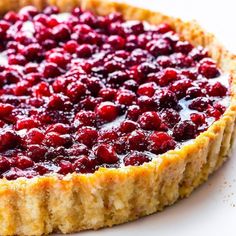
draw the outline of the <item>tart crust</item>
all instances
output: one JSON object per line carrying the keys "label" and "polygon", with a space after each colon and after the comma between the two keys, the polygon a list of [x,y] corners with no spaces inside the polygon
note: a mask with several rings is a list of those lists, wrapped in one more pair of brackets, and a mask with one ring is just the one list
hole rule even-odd
{"label": "tart crust", "polygon": [[150,162],[137,167],[133,166],[116,169],[101,168],[93,174],[71,174],[61,177],[55,174],[29,179],[22,178],[12,181],[0,179],[0,235],[40,235],[58,231],[64,233],[76,232],[87,229],[96,229],[130,221],[145,215],[160,211],[166,206],[171,205],[179,199],[186,197],[200,184],[207,180],[208,176],[221,166],[228,156],[234,137],[236,110],[236,56],[229,53],[216,39],[212,34],[206,33],[195,21],[187,22],[155,12],[138,8],[121,3],[109,2],[105,0],[6,0],[0,2],[0,9],[1,13],[11,10],[16,10],[25,5],[34,5],[41,9],[47,5],[58,5],[62,11],[66,11],[78,5],[102,15],[115,11],[121,12],[126,19],[144,20],[154,24],[165,22],[170,24],[182,38],[189,41],[194,45],[201,45],[209,50],[210,55],[224,72],[231,74],[231,101],[230,105],[222,117],[191,143],[184,146],[179,150],[169,151]]}

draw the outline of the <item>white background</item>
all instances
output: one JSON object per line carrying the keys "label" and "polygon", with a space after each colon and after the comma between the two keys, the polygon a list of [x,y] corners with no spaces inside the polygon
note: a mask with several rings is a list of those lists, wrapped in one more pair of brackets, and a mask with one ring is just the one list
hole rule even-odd
{"label": "white background", "polygon": [[[208,182],[199,188],[187,199],[185,199],[159,213],[141,219],[134,222],[116,226],[112,228],[95,231],[88,231],[73,235],[86,236],[113,236],[117,235],[127,236],[125,235],[134,236],[152,235],[163,236],[221,236],[236,236],[236,144],[234,150],[231,155],[231,159],[218,171],[210,178]],[[127,0],[127,2],[150,9],[164,12],[170,15],[177,16],[186,19],[195,19],[205,28],[209,31],[215,33],[222,43],[233,52],[236,53],[236,0],[194,0]]]}

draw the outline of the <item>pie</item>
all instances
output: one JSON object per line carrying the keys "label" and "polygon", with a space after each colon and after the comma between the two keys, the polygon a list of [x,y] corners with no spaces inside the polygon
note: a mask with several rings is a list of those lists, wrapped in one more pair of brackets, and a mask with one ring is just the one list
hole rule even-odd
{"label": "pie", "polygon": [[221,166],[228,156],[234,136],[236,110],[235,101],[235,79],[236,58],[220,45],[212,34],[207,33],[194,22],[186,22],[158,13],[119,3],[95,0],[78,1],[74,0],[26,0],[16,1],[6,0],[0,2],[2,16],[0,22],[0,235],[40,235],[58,231],[64,233],[75,232],[120,224],[158,211],[182,198],[186,197],[212,173]]}

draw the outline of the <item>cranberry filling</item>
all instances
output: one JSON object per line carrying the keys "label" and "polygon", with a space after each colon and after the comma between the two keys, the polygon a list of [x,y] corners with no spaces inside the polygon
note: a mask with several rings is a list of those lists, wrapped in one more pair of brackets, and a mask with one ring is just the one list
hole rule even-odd
{"label": "cranberry filling", "polygon": [[189,42],[180,40],[177,34],[166,24],[154,26],[138,21],[125,21],[120,13],[112,13],[106,16],[97,16],[90,12],[76,8],[70,13],[59,13],[59,8],[52,6],[39,12],[33,7],[25,7],[17,13],[9,12],[0,21],[0,177],[11,180],[21,177],[31,178],[38,175],[53,173],[65,174],[74,172],[83,173],[92,173],[100,167],[115,168],[130,165],[140,165],[153,159],[156,155],[180,147],[186,142],[193,139],[208,128],[212,123],[221,117],[229,103],[228,76],[223,74],[212,59],[208,57],[206,50],[201,47],[194,48]]}

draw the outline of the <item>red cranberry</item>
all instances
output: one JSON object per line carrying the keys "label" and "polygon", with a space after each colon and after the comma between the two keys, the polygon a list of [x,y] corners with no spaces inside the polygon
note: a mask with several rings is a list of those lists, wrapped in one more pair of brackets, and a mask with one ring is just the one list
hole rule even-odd
{"label": "red cranberry", "polygon": [[176,45],[175,46],[175,50],[176,52],[180,52],[184,54],[188,54],[193,48],[193,46],[187,41],[178,41]]}
{"label": "red cranberry", "polygon": [[104,99],[106,101],[112,101],[115,97],[117,91],[115,90],[117,89],[107,88],[102,88],[99,92],[99,93],[98,95]]}
{"label": "red cranberry", "polygon": [[69,39],[70,37],[70,33],[71,33],[69,28],[66,24],[62,24],[62,23],[56,26],[52,29],[52,33],[54,36],[56,40],[60,41],[64,41]]}
{"label": "red cranberry", "polygon": [[0,156],[0,171],[1,173],[7,171],[10,167],[10,161],[6,158],[2,156]]}
{"label": "red cranberry", "polygon": [[204,124],[205,122],[205,115],[203,114],[196,113],[192,113],[190,116],[191,121],[198,126],[200,126]]}
{"label": "red cranberry", "polygon": [[64,49],[68,52],[72,54],[77,52],[76,51],[78,47],[79,46],[77,42],[73,40],[68,41],[66,44],[65,42]]}
{"label": "red cranberry", "polygon": [[108,37],[107,41],[113,48],[118,49],[123,49],[125,45],[125,39],[120,36],[116,35],[112,35]]}
{"label": "red cranberry", "polygon": [[127,144],[128,142],[128,148],[131,150],[145,150],[146,148],[146,137],[144,132],[140,130],[136,130],[132,132],[128,135]]}
{"label": "red cranberry", "polygon": [[46,131],[47,132],[56,132],[60,134],[65,134],[69,133],[70,129],[69,125],[61,123],[55,123],[57,124],[53,124],[48,127]]}
{"label": "red cranberry", "polygon": [[153,82],[148,82],[150,83],[145,83],[139,86],[138,91],[137,89],[137,94],[140,96],[144,95],[150,97],[152,97],[154,95],[156,88],[156,84]]}
{"label": "red cranberry", "polygon": [[162,113],[161,117],[163,121],[167,124],[168,124],[169,127],[172,127],[179,122],[181,118],[179,114],[176,110],[169,108],[170,109],[165,109]]}
{"label": "red cranberry", "polygon": [[55,147],[62,146],[66,145],[71,142],[71,140],[69,135],[62,135],[56,132],[48,132],[45,136],[44,143],[49,146]]}
{"label": "red cranberry", "polygon": [[204,111],[208,108],[211,103],[211,102],[208,98],[204,97],[199,97],[194,99],[193,99],[191,103],[189,104],[189,108],[195,110],[200,111],[198,112],[202,112]]}
{"label": "red cranberry", "polygon": [[1,130],[0,139],[0,150],[4,150],[9,149],[15,147],[19,144],[20,138],[16,133],[17,132],[15,132],[11,130],[3,130],[2,132]]}
{"label": "red cranberry", "polygon": [[191,52],[190,51],[189,56],[191,56],[194,60],[199,61],[204,58],[208,56],[208,54],[207,49],[206,49],[201,46],[196,47],[198,48],[193,48]]}
{"label": "red cranberry", "polygon": [[84,144],[89,147],[93,146],[96,142],[98,137],[98,133],[95,128],[87,126],[88,127],[83,127],[78,129],[77,134],[77,141],[78,141]]}
{"label": "red cranberry", "polygon": [[125,166],[137,166],[141,165],[146,162],[149,162],[151,159],[148,155],[140,152],[139,152],[136,151],[132,152],[124,157],[124,162]]}
{"label": "red cranberry", "polygon": [[23,118],[25,119],[21,119],[17,120],[16,126],[16,130],[27,129],[29,129],[37,127],[40,125],[40,122],[34,119],[30,118]]}
{"label": "red cranberry", "polygon": [[130,120],[124,120],[120,125],[120,126],[119,130],[123,133],[129,133],[135,130],[136,128],[137,130],[138,125],[139,124],[135,122]]}
{"label": "red cranberry", "polygon": [[78,56],[79,57],[83,58],[87,58],[91,56],[93,52],[93,47],[91,45],[87,44],[82,44],[84,45],[80,45],[77,49],[76,51]]}
{"label": "red cranberry", "polygon": [[42,48],[38,43],[34,43],[32,44],[31,44],[27,46],[23,49],[22,53],[25,57],[26,59],[30,61],[37,60],[42,56],[43,49]]}
{"label": "red cranberry", "polygon": [[100,131],[98,139],[99,142],[109,142],[114,141],[118,139],[118,136],[117,131],[112,129],[113,130],[104,130]]}
{"label": "red cranberry", "polygon": [[110,164],[115,163],[118,161],[118,157],[113,147],[107,144],[102,144],[97,147],[96,146],[95,153],[95,154],[102,163],[106,163]]}
{"label": "red cranberry", "polygon": [[158,80],[157,83],[161,86],[166,86],[171,82],[177,80],[177,76],[178,74],[177,70],[170,68],[166,68],[164,71],[160,72],[158,76]]}
{"label": "red cranberry", "polygon": [[182,121],[175,125],[173,131],[173,135],[177,141],[184,141],[186,140],[195,138],[195,137],[197,133],[196,125],[191,121],[187,120],[183,121]]}
{"label": "red cranberry", "polygon": [[188,79],[184,79],[177,81],[173,83],[170,87],[170,90],[175,93],[178,98],[180,99],[184,97],[185,95],[186,97],[186,90],[190,87],[192,86],[192,82]]}
{"label": "red cranberry", "polygon": [[34,164],[34,162],[29,158],[25,156],[18,156],[16,159],[16,166],[21,169],[23,170],[27,168],[32,167]]}
{"label": "red cranberry", "polygon": [[155,130],[159,128],[160,126],[161,120],[157,112],[146,112],[144,113],[139,117],[139,121],[140,125],[143,129],[149,130],[153,130],[153,129]]}
{"label": "red cranberry", "polygon": [[95,126],[96,124],[96,116],[95,112],[91,111],[86,111],[82,110],[76,114],[74,122],[75,127],[88,126]]}
{"label": "red cranberry", "polygon": [[207,109],[207,112],[208,116],[214,117],[216,121],[217,120],[222,116],[220,115],[222,115],[220,111],[214,108],[210,107]]}
{"label": "red cranberry", "polygon": [[215,63],[211,60],[207,59],[202,59],[204,60],[200,61],[200,65],[198,69],[198,72],[207,78],[213,78],[219,76],[220,73]]}
{"label": "red cranberry", "polygon": [[86,91],[86,87],[83,83],[79,82],[76,82],[69,84],[66,89],[66,95],[73,101],[78,101],[78,99],[82,97],[84,94],[85,96]]}
{"label": "red cranberry", "polygon": [[158,154],[164,153],[169,150],[174,149],[176,145],[176,143],[171,136],[164,132],[160,132],[154,131],[149,137],[149,147],[150,151],[155,153]]}
{"label": "red cranberry", "polygon": [[7,116],[11,114],[14,108],[15,107],[9,104],[0,103],[0,116],[2,117]]}
{"label": "red cranberry", "polygon": [[226,95],[227,93],[227,89],[224,85],[219,82],[215,82],[217,83],[211,84],[207,87],[207,91],[210,96],[217,96],[222,97]]}
{"label": "red cranberry", "polygon": [[54,109],[57,110],[55,109],[63,110],[65,107],[66,102],[68,101],[68,97],[64,96],[60,94],[52,94],[54,95],[50,96],[48,104],[48,108],[50,109]]}
{"label": "red cranberry", "polygon": [[116,101],[120,104],[124,105],[129,106],[133,104],[136,98],[135,92],[134,94],[132,91],[126,90],[122,90],[117,92]]}
{"label": "red cranberry", "polygon": [[189,98],[192,99],[198,97],[206,96],[205,95],[204,90],[199,87],[191,87],[187,89],[186,94],[186,98],[189,99]]}
{"label": "red cranberry", "polygon": [[117,118],[118,112],[117,108],[115,104],[111,102],[102,102],[101,104],[97,106],[96,111],[97,115],[103,120],[108,122],[112,121]]}
{"label": "red cranberry", "polygon": [[19,21],[19,18],[16,12],[12,11],[9,11],[9,12],[5,14],[4,19],[5,20],[11,23],[15,23],[18,19]]}
{"label": "red cranberry", "polygon": [[27,156],[31,158],[31,159],[35,161],[39,161],[39,160],[43,159],[47,151],[47,148],[45,146],[36,144],[31,144],[33,145],[28,145],[27,148]]}
{"label": "red cranberry", "polygon": [[25,139],[28,145],[29,144],[41,144],[44,138],[44,133],[40,130],[36,128],[33,128],[29,130],[25,138]]}
{"label": "red cranberry", "polygon": [[73,167],[71,162],[66,160],[61,160],[59,163],[59,168],[60,166],[59,173],[65,175],[69,173],[72,173],[73,171]]}
{"label": "red cranberry", "polygon": [[44,77],[49,78],[53,78],[60,75],[61,74],[61,70],[58,68],[57,64],[53,63],[46,63],[44,68],[43,73]]}
{"label": "red cranberry", "polygon": [[148,43],[146,47],[149,52],[154,56],[158,56],[163,55],[170,54],[172,50],[171,46],[168,41],[163,39],[158,39],[160,40],[153,40]]}
{"label": "red cranberry", "polygon": [[161,108],[176,108],[176,107],[178,103],[178,101],[176,97],[175,93],[167,89],[163,89],[159,92],[156,92],[155,96],[156,100]]}

